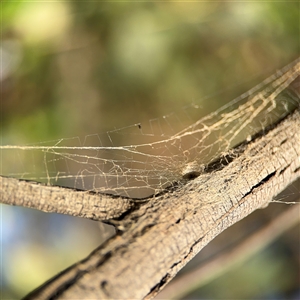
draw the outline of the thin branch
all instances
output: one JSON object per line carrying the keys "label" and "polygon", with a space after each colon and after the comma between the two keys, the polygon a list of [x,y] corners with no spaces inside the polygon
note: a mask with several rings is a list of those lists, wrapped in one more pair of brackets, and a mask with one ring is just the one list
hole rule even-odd
{"label": "thin branch", "polygon": [[94,220],[100,220],[104,221],[110,219],[119,217],[124,213],[131,209],[134,205],[133,200],[122,197],[112,196],[114,195],[97,194],[85,191],[78,191],[66,188],[54,186],[47,186],[38,183],[27,181],[23,181],[12,178],[0,177],[0,196],[1,202],[5,204],[16,205],[40,210],[44,212],[53,213],[59,213],[86,218]]}

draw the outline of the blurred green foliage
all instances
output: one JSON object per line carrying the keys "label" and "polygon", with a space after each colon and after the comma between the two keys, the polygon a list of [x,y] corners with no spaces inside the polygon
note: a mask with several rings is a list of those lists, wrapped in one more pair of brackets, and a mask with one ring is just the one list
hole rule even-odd
{"label": "blurred green foliage", "polygon": [[[199,104],[207,112],[245,91],[248,86],[242,83],[267,71],[265,75],[293,60],[298,54],[299,12],[297,3],[269,2],[258,3],[232,2],[204,3],[174,2],[116,2],[112,3],[84,2],[33,3],[25,2],[6,2],[2,3],[3,48],[10,46],[12,60],[19,61],[13,66],[8,66],[8,74],[3,78],[2,101],[2,123],[4,127],[4,136],[8,127],[16,132],[28,122],[26,136],[30,141],[45,140],[57,137],[88,134],[120,127],[143,121],[175,111],[192,102]],[[202,98],[233,86],[232,93],[207,104]],[[36,117],[40,110],[46,112],[44,118]]]}

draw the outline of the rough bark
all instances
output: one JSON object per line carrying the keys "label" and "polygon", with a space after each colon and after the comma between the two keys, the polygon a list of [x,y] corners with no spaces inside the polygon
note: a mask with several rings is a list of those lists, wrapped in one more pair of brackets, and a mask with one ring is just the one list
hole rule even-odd
{"label": "rough bark", "polygon": [[131,209],[134,205],[134,200],[111,195],[98,194],[55,186],[47,186],[36,182],[24,181],[12,178],[0,177],[0,198],[2,203],[32,208],[51,213],[59,213],[96,220],[100,220],[104,221],[110,219],[117,218],[125,212]]}
{"label": "rough bark", "polygon": [[270,221],[267,225],[263,226],[250,235],[245,236],[245,239],[224,250],[219,254],[207,259],[203,263],[192,270],[184,273],[177,277],[159,293],[155,299],[184,299],[187,295],[200,288],[232,269],[236,266],[246,261],[260,252],[289,230],[296,226],[299,226],[300,220],[300,209],[299,205],[292,205]]}
{"label": "rough bark", "polygon": [[57,275],[25,298],[26,299],[131,299],[152,298],[173,278],[180,269],[217,235],[255,210],[267,206],[274,197],[300,176],[300,114],[299,109],[272,128],[265,134],[258,137],[248,144],[243,144],[233,150],[230,162],[223,159],[211,166],[208,171],[195,179],[171,188],[165,193],[156,196],[143,202],[136,202],[129,210],[125,209],[120,217],[112,220],[119,230],[118,234],[97,249],[86,258]]}

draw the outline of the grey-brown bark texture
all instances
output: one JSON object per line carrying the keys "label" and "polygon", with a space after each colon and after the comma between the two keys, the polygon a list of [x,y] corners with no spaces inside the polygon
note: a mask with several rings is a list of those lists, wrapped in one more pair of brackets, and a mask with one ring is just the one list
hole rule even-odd
{"label": "grey-brown bark texture", "polygon": [[[113,224],[119,229],[118,234],[99,247],[85,259],[72,266],[55,277],[25,298],[29,299],[133,299],[152,298],[173,278],[180,269],[217,235],[255,210],[267,206],[274,197],[300,176],[300,112],[297,108],[293,113],[268,131],[250,142],[242,144],[231,152],[230,160],[221,159],[210,166],[205,173],[194,179],[170,188],[167,192],[143,201],[115,198],[118,211],[111,214]],[[46,205],[37,208],[50,211],[56,200],[60,203],[66,200],[69,194],[71,198],[76,197],[77,205],[71,210],[66,208],[61,211],[73,215],[87,216],[93,219],[109,219],[105,215],[105,196],[93,195],[87,192],[73,191],[61,188],[47,187],[29,182],[23,182],[1,177],[1,198],[8,202],[14,199],[13,204],[30,206],[29,192],[48,200]],[[89,202],[89,208],[84,209]]]}
{"label": "grey-brown bark texture", "polygon": [[2,203],[21,206],[30,208],[34,208],[42,211],[52,213],[50,212],[60,213],[96,220],[106,220],[119,217],[123,213],[132,207],[135,204],[133,200],[110,195],[90,193],[83,191],[78,191],[71,189],[54,186],[47,186],[34,182],[26,181],[22,181],[12,178],[0,177],[0,197]]}

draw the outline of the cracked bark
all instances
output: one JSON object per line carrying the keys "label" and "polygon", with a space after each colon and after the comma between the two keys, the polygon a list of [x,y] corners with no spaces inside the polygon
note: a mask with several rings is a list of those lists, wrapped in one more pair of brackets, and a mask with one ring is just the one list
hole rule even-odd
{"label": "cracked bark", "polygon": [[39,183],[28,181],[24,181],[12,178],[0,177],[0,198],[2,203],[7,204],[20,206],[37,209],[49,213],[60,213],[89,219],[98,221],[100,220],[104,221],[106,220],[120,217],[123,213],[131,209],[134,205],[134,201],[131,199],[116,196],[94,193],[55,186],[46,186]]}
{"label": "cracked bark", "polygon": [[[118,234],[96,249],[86,258],[62,272],[28,295],[25,299],[97,299],[105,298],[118,299],[149,299],[155,296],[176,274],[180,269],[217,235],[255,210],[266,207],[272,199],[300,176],[300,112],[299,109],[265,133],[247,144],[243,144],[233,150],[233,160],[217,169],[212,165],[209,171],[192,180],[174,187],[167,192],[140,202],[128,199],[114,197],[121,208],[117,214],[113,213],[111,222],[119,229]],[[78,193],[82,199],[89,194],[91,207],[84,213],[85,202],[80,202],[80,210],[63,211],[73,215],[89,216],[93,219],[103,219],[106,203],[102,211],[97,211],[94,204],[106,198],[86,193],[59,188],[54,199],[60,199],[60,194],[69,193],[72,199]],[[9,197],[19,198],[15,195],[29,185],[27,193],[38,187],[30,182],[14,182],[14,189],[8,182],[13,179],[2,178],[1,197],[5,197],[4,189],[11,188]],[[124,205],[128,201],[128,207]]]}

